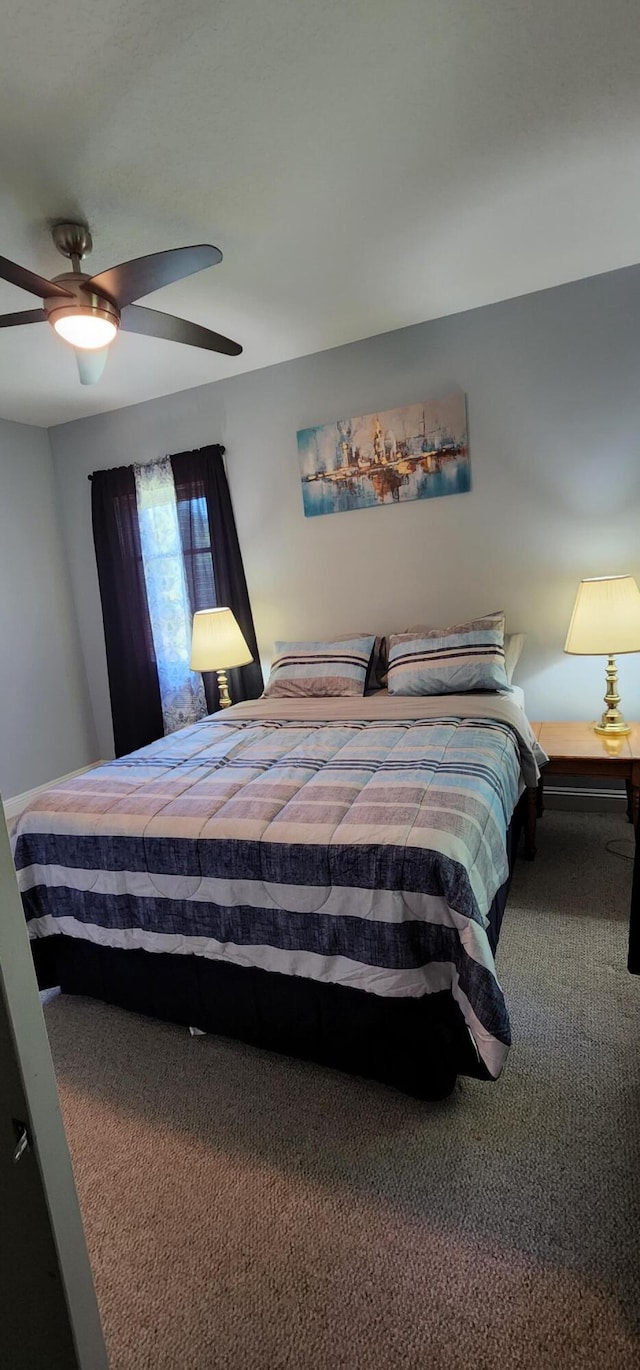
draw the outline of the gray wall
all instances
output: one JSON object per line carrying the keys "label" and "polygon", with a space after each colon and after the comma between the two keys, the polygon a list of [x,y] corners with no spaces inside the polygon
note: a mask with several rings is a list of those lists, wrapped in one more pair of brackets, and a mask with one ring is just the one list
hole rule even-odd
{"label": "gray wall", "polygon": [[[598,660],[564,657],[562,649],[577,583],[582,576],[628,571],[640,577],[640,266],[395,332],[136,406],[54,428],[50,433],[68,552],[101,756],[112,746],[101,617],[91,535],[88,471],[221,441],[226,447],[230,483],[262,655],[268,661],[274,639],[371,630],[389,631],[419,621],[442,624],[505,606],[509,629],[529,634],[519,673],[531,718],[594,717],[601,707],[605,666]],[[473,489],[470,494],[305,520],[302,514],[295,430],[312,424],[446,394],[458,387],[467,393]],[[619,660],[623,702],[630,716],[640,717],[640,656]]]}
{"label": "gray wall", "polygon": [[46,431],[0,420],[0,687],[0,792],[5,800],[87,764],[98,756],[68,572],[56,507],[52,460]]}

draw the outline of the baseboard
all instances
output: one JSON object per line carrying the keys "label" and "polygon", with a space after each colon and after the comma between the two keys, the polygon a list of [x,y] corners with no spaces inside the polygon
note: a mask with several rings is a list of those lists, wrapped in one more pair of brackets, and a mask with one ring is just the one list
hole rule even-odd
{"label": "baseboard", "polygon": [[583,812],[608,812],[626,813],[627,797],[624,789],[618,789],[571,786],[555,786],[544,784],[544,802],[545,808]]}
{"label": "baseboard", "polygon": [[57,778],[21,794],[8,799],[3,802],[5,818],[7,821],[15,819],[38,795],[63,782],[84,774],[105,763],[99,760],[65,775]]}

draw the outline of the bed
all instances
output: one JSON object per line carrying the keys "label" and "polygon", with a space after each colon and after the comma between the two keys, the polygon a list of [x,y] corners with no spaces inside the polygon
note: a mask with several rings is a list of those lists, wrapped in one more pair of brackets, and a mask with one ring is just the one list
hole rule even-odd
{"label": "bed", "polygon": [[39,978],[131,1009],[376,1078],[424,1099],[449,1094],[459,1073],[497,1080],[510,1047],[509,1017],[494,960],[511,872],[522,792],[536,783],[542,759],[516,690],[501,693],[417,698],[378,694],[364,698],[262,699],[235,706],[39,795],[18,819],[11,840]]}

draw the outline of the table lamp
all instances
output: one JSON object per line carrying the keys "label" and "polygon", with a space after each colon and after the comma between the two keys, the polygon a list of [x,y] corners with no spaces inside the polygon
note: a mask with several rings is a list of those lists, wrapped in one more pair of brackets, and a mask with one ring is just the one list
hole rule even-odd
{"label": "table lamp", "polygon": [[219,700],[221,708],[229,707],[232,703],[228,687],[227,669],[249,664],[253,658],[233,613],[227,606],[198,611],[194,614],[190,666],[191,670],[203,672],[216,671],[219,691]]}
{"label": "table lamp", "polygon": [[615,655],[640,651],[640,592],[634,578],[628,575],[584,579],[580,582],[565,644],[564,651],[570,654],[607,656],[605,702],[607,706],[599,723],[594,725],[595,732],[609,736],[622,736],[631,731],[619,708],[620,699]]}

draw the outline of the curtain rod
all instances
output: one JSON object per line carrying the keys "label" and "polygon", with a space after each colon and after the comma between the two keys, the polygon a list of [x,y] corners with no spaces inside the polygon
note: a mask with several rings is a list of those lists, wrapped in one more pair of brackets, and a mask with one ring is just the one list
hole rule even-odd
{"label": "curtain rod", "polygon": [[[222,457],[226,454],[226,448],[221,444],[209,444],[206,446],[217,446]],[[89,481],[92,481],[94,473],[89,473],[87,477]],[[197,449],[191,449],[195,452],[199,452],[207,449],[201,448]],[[153,460],[157,461],[167,459],[166,458],[159,458]],[[152,460],[150,463],[143,463],[146,465],[150,465],[154,464]],[[166,455],[170,457],[170,454]]]}

